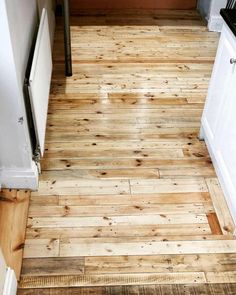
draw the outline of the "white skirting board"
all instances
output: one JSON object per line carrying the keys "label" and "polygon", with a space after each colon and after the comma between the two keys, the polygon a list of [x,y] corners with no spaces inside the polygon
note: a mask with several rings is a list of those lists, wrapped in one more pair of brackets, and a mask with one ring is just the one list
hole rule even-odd
{"label": "white skirting board", "polygon": [[220,32],[221,32],[223,25],[223,18],[219,15],[214,15],[210,17],[208,21],[208,27],[209,31]]}
{"label": "white skirting board", "polygon": [[[227,203],[232,217],[235,225],[236,225],[236,205],[233,201],[235,194],[231,180],[229,176],[228,175],[227,171],[224,166],[223,162],[216,152],[215,152],[208,139],[208,133],[202,124],[201,128],[200,137],[200,138],[205,140],[206,145],[208,150],[214,167],[218,178],[225,197]],[[234,234],[235,236],[236,234],[236,228]]]}
{"label": "white skirting board", "polygon": [[15,274],[13,270],[9,268],[8,267],[6,274],[6,276],[4,285],[3,294],[1,295],[16,295],[17,293],[17,282]]}
{"label": "white skirting board", "polygon": [[0,294],[3,294],[3,290],[6,277],[6,274],[7,268],[2,252],[0,247]]}
{"label": "white skirting board", "polygon": [[29,189],[36,190],[38,187],[38,172],[37,167],[33,161],[31,169],[27,170],[17,169],[18,168],[12,169],[0,169],[0,180],[1,186],[7,188],[12,187],[10,188],[25,189]]}

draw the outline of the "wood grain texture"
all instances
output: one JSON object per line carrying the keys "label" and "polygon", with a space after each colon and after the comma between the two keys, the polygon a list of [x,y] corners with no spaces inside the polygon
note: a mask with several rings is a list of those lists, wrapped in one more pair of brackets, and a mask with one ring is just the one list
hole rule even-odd
{"label": "wood grain texture", "polygon": [[142,9],[194,9],[196,6],[196,0],[166,0],[165,2],[161,1],[147,0],[131,0],[125,1],[123,0],[118,3],[111,1],[113,2],[106,0],[85,0],[87,1],[82,0],[78,1],[74,0],[72,0],[70,6],[71,4],[71,13],[73,14],[77,14],[80,9],[133,9],[137,8]]}
{"label": "wood grain texture", "polygon": [[213,234],[217,234],[221,235],[222,233],[218,219],[215,213],[209,213],[208,215],[207,213],[208,222],[210,227]]}
{"label": "wood grain texture", "polygon": [[204,272],[225,271],[232,269],[232,264],[235,264],[235,254],[209,254],[188,254],[190,255],[182,254],[161,255],[139,256],[112,256],[108,257],[104,256],[88,257],[85,258],[85,266],[88,274],[107,274],[111,272],[118,273],[142,273],[165,272],[181,272],[195,271],[199,272],[204,271]]}
{"label": "wood grain texture", "polygon": [[217,215],[220,223],[222,232],[227,235],[227,234],[232,233],[234,232],[235,226],[230,213],[229,212],[227,204],[222,191],[220,188],[220,185],[217,179],[207,179],[206,181],[215,209]]}
{"label": "wood grain texture", "polygon": [[100,286],[104,285],[108,286],[121,285],[151,284],[168,284],[175,283],[179,284],[192,283],[206,283],[206,279],[204,273],[200,272],[193,273],[191,272],[187,272],[183,273],[180,272],[176,273],[166,273],[144,274],[123,274],[101,275],[97,275],[89,276],[91,275],[71,276],[58,276],[40,277],[41,276],[34,277],[22,277],[20,284],[21,288],[27,287],[28,288],[33,288],[37,286],[39,288],[68,287],[87,286]]}
{"label": "wood grain texture", "polygon": [[30,273],[35,276],[47,276],[53,274],[60,275],[69,274],[73,275],[78,274],[83,274],[84,272],[84,258],[77,258],[75,259],[74,257],[70,259],[66,258],[62,258],[58,257],[54,258],[46,258],[45,256],[42,258],[37,258],[31,259],[33,258],[24,259],[23,264],[23,270],[21,274],[23,276],[26,274]]}
{"label": "wood grain texture", "polygon": [[[71,17],[73,66],[74,76],[64,78],[63,51],[63,32],[60,18],[55,36],[54,55],[54,67],[49,108],[45,156],[42,160],[42,172],[38,191],[31,194],[29,214],[24,252],[24,262],[19,294],[27,294],[28,290],[48,294],[72,294],[77,291],[84,294],[153,294],[233,294],[234,285],[219,285],[219,293],[213,283],[236,283],[235,265],[236,241],[233,235],[234,227],[205,144],[198,139],[200,120],[216,50],[218,34],[208,32],[196,11],[139,10],[118,12],[97,10],[88,12],[80,11],[79,17]],[[98,286],[96,289],[77,289],[86,286]],[[133,285],[129,289],[119,285]],[[195,284],[186,287],[181,284]]]}
{"label": "wood grain texture", "polygon": [[[194,224],[176,224],[140,225],[129,225],[127,228],[127,225],[121,226],[96,226],[74,227],[69,227],[57,228],[59,227],[29,228],[27,230],[27,239],[40,239],[55,238],[53,239],[62,238],[88,238],[92,237],[97,238],[101,237],[108,238],[112,237],[123,238],[132,238],[136,237],[140,239],[140,237],[147,237],[152,240],[155,236],[155,239],[159,238],[159,240],[166,240],[187,239],[191,240],[200,239],[212,239],[212,232],[210,228],[208,223],[202,224],[196,223]],[[222,236],[218,235],[217,238],[222,238]]]}
{"label": "wood grain texture", "polygon": [[89,295],[87,294],[96,295],[119,295],[117,294],[132,295],[134,294],[139,295],[151,295],[149,294],[157,295],[161,294],[176,295],[181,295],[185,294],[190,295],[194,294],[209,295],[219,295],[217,294],[226,295],[234,295],[236,292],[236,284],[230,283],[232,284],[191,284],[183,285],[179,284],[163,285],[149,285],[127,286],[99,287],[90,287],[68,288],[40,289],[21,289],[18,291],[18,295],[39,295],[43,294],[48,295]]}
{"label": "wood grain texture", "polygon": [[21,190],[13,190],[3,189],[0,193],[0,244],[7,266],[11,267],[15,272],[18,280],[20,276],[22,262],[25,237],[25,232],[27,220],[29,201],[30,192]]}

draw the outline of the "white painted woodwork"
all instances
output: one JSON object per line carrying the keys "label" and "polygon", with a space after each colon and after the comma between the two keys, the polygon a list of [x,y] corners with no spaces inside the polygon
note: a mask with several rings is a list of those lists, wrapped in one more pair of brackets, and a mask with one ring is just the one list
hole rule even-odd
{"label": "white painted woodwork", "polygon": [[46,126],[48,105],[51,78],[52,70],[52,61],[50,40],[49,27],[48,22],[47,13],[46,9],[43,9],[38,33],[36,43],[30,76],[29,81],[29,89],[32,109],[36,132],[37,137],[40,149],[41,155],[43,155],[44,147]]}
{"label": "white painted woodwork", "polygon": [[37,23],[37,7],[35,2],[31,0],[22,0],[19,6],[19,1],[15,0],[9,1],[0,1],[0,41],[2,45],[0,48],[0,64],[1,68],[0,79],[0,92],[1,96],[0,119],[0,182],[2,187],[17,188],[37,188],[38,173],[35,164],[32,160],[32,154],[24,104],[23,87],[25,72],[32,40]]}
{"label": "white painted woodwork", "polygon": [[44,7],[47,11],[48,20],[49,26],[50,38],[51,44],[51,48],[53,48],[54,37],[55,27],[55,12],[54,14],[55,6],[55,1],[53,0],[39,0],[37,1],[38,5],[38,9],[39,19],[41,18],[43,9]]}
{"label": "white painted woodwork", "polygon": [[220,40],[215,62],[209,88],[207,100],[202,119],[202,135],[206,141],[210,152],[222,186],[224,190],[230,209],[235,221],[236,219],[236,141],[236,64],[230,64],[230,58],[236,58],[236,39],[235,37],[226,24],[224,24]]}
{"label": "white painted woodwork", "polygon": [[4,286],[6,276],[6,272],[7,268],[6,265],[1,249],[0,250],[0,294],[2,294]]}
{"label": "white painted woodwork", "polygon": [[14,272],[11,268],[7,267],[3,254],[0,247],[0,294],[3,295],[15,295],[17,291],[17,282],[16,277]]}
{"label": "white painted woodwork", "polygon": [[220,10],[221,8],[225,8],[227,4],[227,0],[212,0],[211,3],[210,10],[208,18],[208,29],[211,31],[221,32],[223,24],[223,20],[220,14]]}
{"label": "white painted woodwork", "polygon": [[7,268],[6,277],[3,291],[2,295],[16,295],[17,291],[17,282],[15,274],[13,270],[9,268]]}

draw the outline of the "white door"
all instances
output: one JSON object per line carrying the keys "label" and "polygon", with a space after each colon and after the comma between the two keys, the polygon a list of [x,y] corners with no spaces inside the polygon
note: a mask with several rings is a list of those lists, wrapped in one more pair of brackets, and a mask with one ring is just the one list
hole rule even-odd
{"label": "white door", "polygon": [[30,75],[29,82],[29,91],[31,103],[36,135],[40,151],[41,156],[43,156],[45,139],[46,126],[50,86],[52,70],[52,61],[50,39],[48,20],[47,13],[46,9],[43,9],[38,32],[34,54]]}
{"label": "white door", "polygon": [[203,115],[203,121],[204,127],[210,137],[209,140],[214,141],[215,136],[218,132],[218,126],[223,118],[221,115],[222,109],[225,102],[225,96],[228,90],[228,82],[232,73],[232,66],[230,63],[230,58],[235,55],[235,52],[229,41],[225,38],[225,33],[222,33],[220,40],[215,62],[210,83],[206,105]]}
{"label": "white door", "polygon": [[[236,215],[236,206],[235,208],[236,200],[236,64],[232,64],[231,69],[232,73],[229,85],[228,86],[228,94],[225,98],[226,103],[222,111],[222,118],[221,123],[218,127],[218,133],[216,137],[216,148],[217,154],[216,154],[224,175],[224,180],[226,185],[229,192],[232,197],[230,200],[231,203],[229,207],[234,208]],[[231,57],[236,57],[236,53]]]}

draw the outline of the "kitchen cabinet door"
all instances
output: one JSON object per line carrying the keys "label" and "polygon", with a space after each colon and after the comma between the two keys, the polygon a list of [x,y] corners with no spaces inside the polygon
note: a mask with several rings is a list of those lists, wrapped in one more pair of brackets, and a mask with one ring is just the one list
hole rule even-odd
{"label": "kitchen cabinet door", "polygon": [[210,141],[214,141],[215,137],[218,132],[217,130],[219,125],[224,119],[221,114],[223,107],[225,103],[225,98],[227,95],[228,89],[228,85],[230,78],[232,74],[232,66],[230,63],[230,59],[235,55],[235,51],[227,37],[228,32],[223,30],[220,40],[212,75],[210,84],[208,94],[206,105],[203,115],[203,125],[207,132]]}
{"label": "kitchen cabinet door", "polygon": [[230,81],[228,85],[228,94],[226,98],[225,104],[222,110],[222,115],[221,124],[218,125],[218,129],[216,138],[216,142],[217,156],[224,175],[225,180],[227,187],[230,192],[231,196],[234,196],[234,200],[231,199],[231,202],[236,203],[236,63],[231,66],[231,71],[232,73]]}
{"label": "kitchen cabinet door", "polygon": [[209,88],[207,100],[202,119],[201,135],[205,140],[212,159],[229,207],[235,222],[236,222],[236,38],[233,33],[229,30],[228,26],[224,24],[220,40],[215,63]]}

